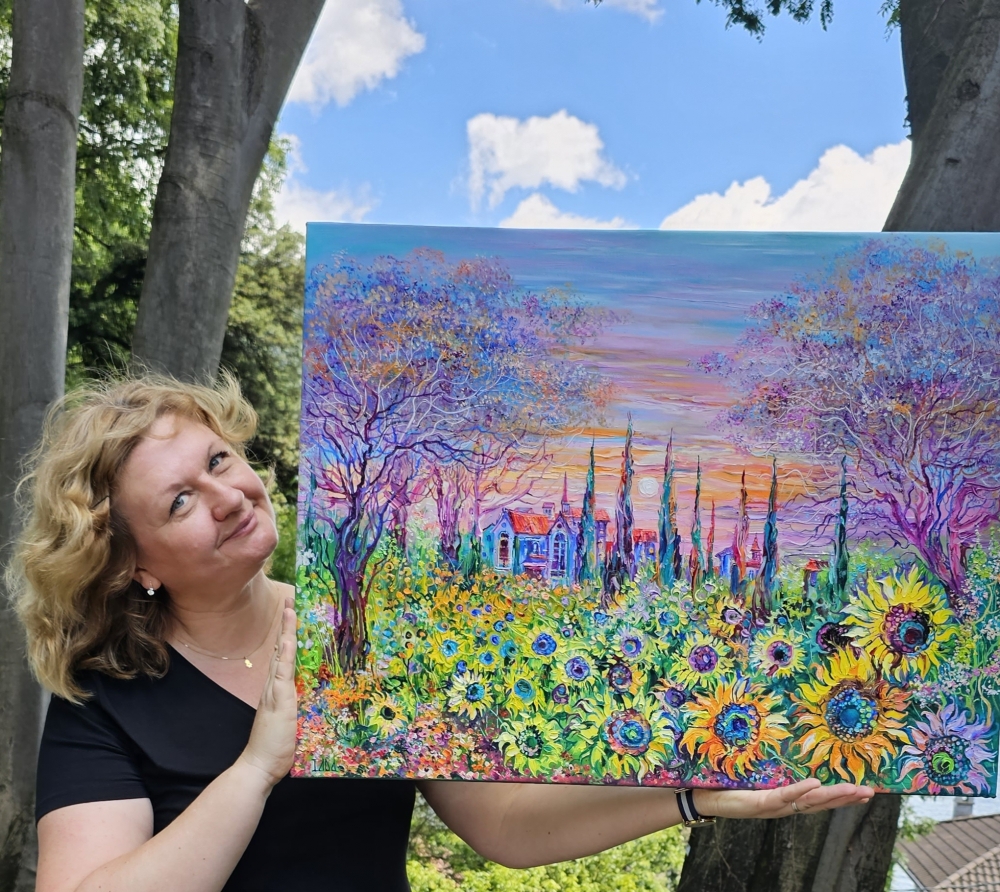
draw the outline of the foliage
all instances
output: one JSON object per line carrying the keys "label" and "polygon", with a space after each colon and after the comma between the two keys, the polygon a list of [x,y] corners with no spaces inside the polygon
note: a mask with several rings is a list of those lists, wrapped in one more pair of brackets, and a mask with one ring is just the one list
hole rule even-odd
{"label": "foliage", "polygon": [[[498,260],[478,259],[450,263],[438,252],[417,251],[404,258],[382,257],[367,266],[343,256],[312,271],[306,287],[307,341],[304,363],[302,447],[312,470],[311,492],[319,522],[335,545],[328,568],[336,578],[338,664],[346,671],[362,659],[366,643],[367,568],[400,502],[410,504],[415,489],[436,472],[438,520],[456,509],[455,497],[463,491],[452,471],[476,468],[493,443],[537,456],[540,443],[590,419],[607,401],[609,390],[601,376],[566,357],[568,350],[594,336],[603,314],[562,292],[531,293],[520,289]],[[443,553],[456,565],[457,516],[442,524]]]}
{"label": "foliage", "polygon": [[730,354],[705,357],[701,364],[708,371],[724,375],[741,396],[721,417],[735,443],[755,453],[795,452],[832,465],[846,451],[855,469],[852,512],[858,535],[881,531],[914,550],[948,589],[954,605],[960,612],[965,552],[996,517],[1000,490],[1000,381],[994,372],[1000,365],[1000,266],[946,250],[873,240],[837,258],[821,276],[794,284],[789,293],[758,304],[753,311],[754,323]]}
{"label": "foliage", "polygon": [[323,564],[330,541],[306,527],[299,562],[300,758],[295,772],[506,780],[532,778],[689,786],[776,785],[807,774],[910,791],[936,786],[951,792],[987,792],[997,742],[977,679],[993,678],[999,664],[995,641],[976,649],[974,624],[960,625],[946,603],[944,589],[918,565],[864,577],[851,568],[857,587],[844,610],[799,610],[802,593],[791,588],[796,571],[775,592],[775,613],[758,622],[727,586],[707,582],[693,594],[684,580],[667,591],[654,583],[655,568],[628,582],[613,605],[603,609],[597,588],[559,585],[490,571],[468,580],[440,565],[433,550],[415,548],[405,557],[390,544],[382,550],[370,575],[369,654],[366,671],[339,675],[334,647],[335,581]]}
{"label": "foliage", "polygon": [[413,892],[451,892],[460,888],[486,892],[537,892],[541,890],[577,892],[668,892],[676,887],[684,857],[685,833],[677,826],[594,856],[570,862],[525,870],[511,870],[485,861],[446,828],[422,800],[418,799],[411,834],[408,873]]}

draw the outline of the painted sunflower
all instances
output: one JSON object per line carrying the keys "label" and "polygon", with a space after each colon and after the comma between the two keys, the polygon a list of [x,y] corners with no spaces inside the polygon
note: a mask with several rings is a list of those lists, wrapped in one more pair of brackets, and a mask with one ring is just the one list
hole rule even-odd
{"label": "painted sunflower", "polygon": [[764,691],[755,692],[747,678],[739,681],[723,682],[710,693],[699,694],[685,707],[688,718],[687,727],[680,745],[694,757],[705,757],[714,769],[734,779],[744,778],[770,756],[780,756],[781,743],[791,736],[786,727],[788,719],[780,710],[778,696]]}
{"label": "painted sunflower", "polygon": [[733,597],[726,597],[716,602],[711,609],[708,621],[708,628],[712,635],[724,639],[728,639],[739,636],[743,630],[743,624],[746,614],[738,602]]}
{"label": "painted sunflower", "polygon": [[806,663],[805,645],[802,636],[789,628],[778,628],[759,632],[750,648],[750,663],[754,670],[762,673],[770,678],[785,679],[792,677],[804,670]]}
{"label": "painted sunflower", "polygon": [[541,714],[537,713],[523,718],[512,718],[503,723],[497,741],[506,764],[520,774],[531,776],[545,776],[562,766],[561,730],[558,724]]}
{"label": "painted sunflower", "polygon": [[729,647],[719,639],[705,634],[700,631],[695,631],[684,639],[680,644],[677,657],[673,665],[673,676],[676,681],[687,687],[700,687],[711,686],[729,673],[733,666]]}
{"label": "painted sunflower", "polygon": [[606,695],[602,700],[582,704],[588,715],[570,734],[570,751],[579,761],[588,763],[601,775],[618,779],[634,777],[640,784],[645,775],[668,762],[674,753],[675,734],[655,702],[641,697],[625,697],[623,702]]}
{"label": "painted sunflower", "polygon": [[467,670],[454,675],[451,682],[451,692],[448,703],[450,709],[469,720],[474,720],[484,713],[492,709],[492,699],[488,688],[479,674],[475,671]]}
{"label": "painted sunflower", "polygon": [[853,656],[845,650],[832,655],[829,664],[816,667],[817,680],[802,685],[794,697],[800,708],[798,722],[806,731],[798,743],[811,772],[825,766],[847,781],[863,783],[867,768],[876,780],[884,760],[896,758],[899,744],[908,741],[903,726],[908,694],[879,677],[866,653]]}
{"label": "painted sunflower", "polygon": [[925,716],[926,721],[918,721],[910,731],[910,743],[903,747],[899,772],[900,780],[913,771],[912,785],[933,795],[944,792],[976,795],[989,794],[989,775],[994,754],[989,744],[991,731],[988,723],[976,721],[955,703],[950,703],[937,711]]}
{"label": "painted sunflower", "polygon": [[904,578],[895,574],[879,579],[869,579],[866,587],[857,589],[856,600],[846,607],[844,623],[856,644],[866,650],[884,674],[900,677],[913,673],[926,678],[929,671],[941,662],[942,645],[955,636],[957,630],[953,615],[946,602],[943,590],[927,582],[919,568],[915,567]]}
{"label": "painted sunflower", "polygon": [[365,721],[380,737],[385,738],[391,737],[405,730],[413,718],[412,713],[401,699],[391,694],[379,691],[373,694],[369,705],[365,712]]}

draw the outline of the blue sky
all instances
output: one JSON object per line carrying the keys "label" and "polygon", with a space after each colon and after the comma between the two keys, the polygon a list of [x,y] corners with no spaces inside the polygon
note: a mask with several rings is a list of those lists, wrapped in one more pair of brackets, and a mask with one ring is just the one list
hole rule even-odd
{"label": "blue sky", "polygon": [[279,131],[295,138],[297,162],[278,209],[298,226],[308,219],[460,225],[660,226],[668,216],[672,228],[879,229],[905,167],[908,151],[898,31],[887,36],[879,0],[839,0],[831,27],[771,18],[762,42],[738,28],[726,29],[722,10],[694,0],[607,0],[597,9],[578,0],[329,0],[279,123]]}

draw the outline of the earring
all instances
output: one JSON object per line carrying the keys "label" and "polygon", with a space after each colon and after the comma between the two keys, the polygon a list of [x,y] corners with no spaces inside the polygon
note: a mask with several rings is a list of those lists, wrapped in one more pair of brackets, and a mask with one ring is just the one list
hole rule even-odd
{"label": "earring", "polygon": [[150,587],[146,589],[146,592],[149,597],[153,597],[155,594],[155,590],[151,587]]}

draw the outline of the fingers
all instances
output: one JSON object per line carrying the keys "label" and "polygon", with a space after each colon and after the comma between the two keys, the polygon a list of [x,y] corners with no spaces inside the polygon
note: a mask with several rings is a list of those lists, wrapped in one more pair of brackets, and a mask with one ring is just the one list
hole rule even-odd
{"label": "fingers", "polygon": [[869,787],[852,784],[836,784],[823,786],[813,778],[781,789],[781,797],[788,810],[782,809],[779,814],[817,812],[845,806],[862,804],[868,802],[875,792]]}
{"label": "fingers", "polygon": [[291,680],[294,675],[294,663],[296,644],[296,617],[292,604],[292,598],[287,598],[285,604],[273,672],[275,680],[286,681]]}

